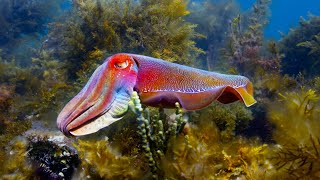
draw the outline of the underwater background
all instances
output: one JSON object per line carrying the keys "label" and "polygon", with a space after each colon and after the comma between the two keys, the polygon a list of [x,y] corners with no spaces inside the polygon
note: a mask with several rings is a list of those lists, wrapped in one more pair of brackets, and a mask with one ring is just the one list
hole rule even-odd
{"label": "underwater background", "polygon": [[[0,0],[0,175],[1,179],[267,179],[320,179],[320,1],[315,1],[253,0],[88,0]],[[123,119],[94,134],[82,137],[66,137],[58,129],[56,123],[57,116],[65,104],[78,93],[96,68],[108,57],[118,52],[126,52],[150,56],[201,69],[229,74],[244,75],[253,82],[256,105],[247,108],[240,102],[225,104],[215,102],[206,108],[195,111],[184,111],[179,105],[174,109],[165,109],[149,107],[137,108],[135,112],[129,111]],[[138,97],[133,97],[135,107],[140,107]]]}

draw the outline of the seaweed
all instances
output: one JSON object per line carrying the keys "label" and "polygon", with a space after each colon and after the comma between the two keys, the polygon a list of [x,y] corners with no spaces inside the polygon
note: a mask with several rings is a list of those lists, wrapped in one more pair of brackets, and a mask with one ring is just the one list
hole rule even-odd
{"label": "seaweed", "polygon": [[313,39],[312,37],[312,40],[307,41],[298,43],[297,46],[300,47],[305,47],[311,50],[309,51],[308,55],[310,56],[311,55],[319,55],[320,49],[320,33],[316,35],[314,35]]}
{"label": "seaweed", "polygon": [[318,16],[310,15],[308,20],[301,18],[300,21],[299,26],[291,29],[289,33],[282,38],[280,42],[280,47],[281,53],[285,54],[285,57],[282,58],[282,67],[283,73],[288,74],[292,76],[297,76],[300,72],[304,76],[310,78],[314,77],[319,75],[318,68],[319,70],[319,29],[320,17]]}
{"label": "seaweed", "polygon": [[0,75],[0,81],[3,86],[10,87],[12,94],[12,98],[11,111],[6,111],[15,116],[21,116],[21,119],[26,119],[28,115],[29,118],[39,116],[38,119],[43,115],[50,112],[55,111],[62,106],[63,100],[66,94],[60,94],[60,90],[69,90],[69,87],[66,83],[64,74],[65,72],[63,68],[61,68],[62,64],[48,56],[48,55],[45,51],[41,51],[38,55],[32,58],[33,66],[22,68],[17,65],[14,60],[9,60],[0,63],[0,66],[4,68]]}
{"label": "seaweed", "polygon": [[78,152],[78,154],[81,160],[81,171],[78,172],[78,178],[84,178],[89,177],[95,179],[139,179],[142,175],[139,167],[141,166],[140,160],[138,158],[141,156],[133,157],[123,156],[113,149],[107,139],[103,140],[94,141],[84,140],[78,140],[74,145]]}
{"label": "seaweed", "polygon": [[198,111],[194,114],[193,115],[192,122],[210,121],[214,122],[219,129],[220,130],[221,140],[224,141],[228,141],[235,137],[236,133],[241,131],[247,128],[249,122],[253,119],[252,112],[244,107],[243,106],[239,101],[239,103],[235,103],[228,105],[221,105],[220,103],[216,102],[215,102],[207,108],[203,110]]}
{"label": "seaweed", "polygon": [[48,32],[46,26],[48,22],[52,21],[59,11],[60,9],[60,5],[63,1],[62,0],[56,1],[52,1],[32,0],[28,1],[20,0],[2,0],[0,6],[0,24],[3,26],[0,30],[0,48],[3,49],[4,53],[7,58],[14,56],[21,65],[27,66],[31,59],[30,57],[34,54],[34,48],[40,48],[41,46],[42,37]]}
{"label": "seaweed", "polygon": [[[274,157],[273,155],[274,164],[280,172],[285,174],[289,177],[301,179],[301,178],[310,179],[319,178],[320,167],[319,160],[319,136],[320,138],[318,122],[319,123],[320,108],[319,105],[320,96],[312,89],[308,89],[303,86],[300,91],[294,91],[280,94],[280,100],[277,104],[273,104],[269,112],[270,119],[275,126],[274,137],[277,144],[278,144],[274,151]],[[281,106],[281,108],[277,107]]]}
{"label": "seaweed", "polygon": [[[0,66],[2,70],[0,73],[0,90],[1,88],[0,97],[0,122],[1,126],[0,141],[0,147],[1,151],[0,155],[1,167],[6,165],[4,163],[9,157],[5,156],[5,149],[8,148],[10,142],[14,140],[18,136],[24,135],[22,134],[31,128],[34,120],[42,120],[43,122],[46,120],[55,118],[51,113],[56,113],[56,109],[61,105],[64,94],[57,95],[59,90],[60,90],[66,86],[60,86],[63,82],[62,71],[57,70],[58,63],[57,62],[47,57],[43,51],[38,57],[34,57],[34,66],[21,68],[17,65],[14,59],[1,58]],[[47,124],[50,121],[46,121]]]}
{"label": "seaweed", "polygon": [[174,179],[235,179],[239,178],[252,179],[263,179],[272,175],[272,166],[267,158],[267,155],[269,151],[267,145],[261,143],[257,140],[249,140],[242,138],[237,138],[227,141],[223,141],[219,130],[212,121],[203,121],[196,124],[188,124],[184,130],[184,134],[180,135],[172,141],[163,161],[163,167],[166,177]]}
{"label": "seaweed", "polygon": [[252,108],[254,118],[249,124],[249,128],[241,132],[250,136],[259,136],[265,141],[272,142],[271,136],[272,126],[268,120],[266,113],[268,110],[267,105],[277,97],[277,92],[296,85],[296,79],[281,75],[281,62],[283,55],[277,42],[270,40],[265,40],[263,32],[265,27],[268,23],[269,12],[269,8],[271,1],[267,0],[257,0],[251,9],[248,11],[235,17],[229,23],[228,40],[224,48],[220,50],[223,58],[229,65],[224,68],[229,68],[230,73],[245,75],[247,77],[253,82],[255,91],[255,98],[259,103]]}
{"label": "seaweed", "polygon": [[11,180],[16,179],[27,180],[32,178],[34,170],[30,163],[27,161],[26,144],[25,142],[21,141],[17,140],[19,141],[16,141],[11,144],[10,145],[5,152],[5,157],[6,155],[5,161],[2,160],[5,160],[1,157],[2,162],[1,163],[0,178],[6,180]]}
{"label": "seaweed", "polygon": [[132,105],[134,106],[134,110],[137,115],[138,133],[142,139],[142,146],[145,155],[149,162],[149,166],[152,173],[152,176],[154,179],[163,178],[164,175],[161,169],[161,163],[164,156],[170,143],[176,136],[182,132],[183,128],[187,121],[187,119],[183,117],[182,110],[180,107],[179,103],[176,103],[176,108],[175,117],[173,121],[165,126],[166,119],[167,119],[162,108],[159,109],[159,113],[152,118],[148,109],[143,110],[141,106],[140,100],[137,92],[133,92],[132,99]]}
{"label": "seaweed", "polygon": [[268,73],[273,74],[280,74],[280,61],[282,56],[278,49],[277,45],[274,41],[267,42],[269,43],[264,42],[263,29],[268,23],[268,14],[269,6],[271,1],[267,0],[259,0],[253,5],[252,10],[241,16],[240,14],[231,21],[229,27],[229,41],[225,48],[221,49],[221,52],[226,60],[231,64],[232,70],[244,75],[254,78],[260,77],[268,72]]}
{"label": "seaweed", "polygon": [[[6,149],[7,149],[10,142],[15,138],[20,135],[31,127],[31,123],[30,120],[23,119],[19,117],[17,112],[14,111],[15,106],[13,105],[15,104],[14,97],[13,92],[14,94],[14,86],[5,84],[0,84],[0,91],[1,89],[0,96],[0,131],[0,166],[0,173],[2,176],[4,172],[2,171],[7,171],[5,167],[6,161],[7,163],[9,157],[12,158],[11,156],[6,156],[7,152]],[[20,152],[21,148],[16,150]],[[18,158],[17,161],[21,161]],[[12,163],[15,164],[14,160]]]}
{"label": "seaweed", "polygon": [[306,179],[310,179],[319,178],[320,176],[319,174],[320,170],[319,162],[320,158],[319,154],[320,148],[320,138],[315,139],[314,137],[310,135],[310,142],[304,142],[307,144],[300,144],[298,147],[296,144],[292,144],[288,143],[283,147],[280,145],[276,150],[276,152],[272,159],[274,162],[275,167],[279,170],[285,169],[285,172],[287,176],[298,179],[302,178]]}
{"label": "seaweed", "polygon": [[174,60],[181,63],[189,63],[195,60],[195,57],[203,51],[195,47],[195,42],[191,39],[200,36],[194,31],[195,25],[186,22],[184,18],[189,12],[185,1],[178,0],[172,1],[167,0],[163,1],[149,0],[137,1],[139,2],[124,0],[120,1],[108,0],[87,0],[85,1],[75,1],[72,9],[66,18],[52,24],[49,33],[47,48],[62,61],[67,63],[67,70],[70,78],[75,79],[83,77],[87,78],[87,73],[93,71],[100,60],[107,55],[119,52],[128,52],[144,54],[173,61]]}
{"label": "seaweed", "polygon": [[[258,0],[250,11],[236,16],[240,12],[234,1],[211,1],[198,2],[179,0],[143,0],[139,1],[121,0],[75,0],[65,15],[53,22],[54,15],[47,9],[58,10],[60,1],[46,3],[37,0],[25,2],[20,0],[9,1],[5,0],[0,6],[2,16],[0,18],[4,28],[0,30],[1,35],[8,30],[14,30],[0,38],[0,79],[0,173],[2,179],[21,179],[44,178],[69,179],[73,178],[112,179],[285,179],[318,179],[320,170],[319,160],[320,144],[319,124],[320,102],[320,79],[317,75],[319,48],[318,16],[311,16],[309,20],[301,20],[300,26],[290,32],[280,43],[264,40],[263,29],[268,22],[269,0]],[[41,129],[40,136],[32,136],[26,141],[22,141],[26,131],[40,124],[48,125],[53,122],[64,102],[88,79],[89,75],[105,57],[118,52],[129,52],[153,56],[192,66],[198,65],[201,60],[206,60],[207,69],[229,69],[229,72],[246,75],[253,80],[255,87],[255,96],[259,104],[248,110],[240,103],[225,105],[214,103],[205,109],[194,112],[183,112],[177,103],[175,111],[140,106],[139,98],[135,92],[132,107],[137,116],[128,113],[122,122],[116,123],[109,129],[97,133],[100,139],[82,139],[75,141],[73,145],[54,142],[43,136],[49,129]],[[267,130],[273,137],[269,144],[264,144]],[[226,47],[219,52],[224,56],[217,55],[218,50],[224,43]],[[23,60],[20,55],[27,51],[27,60]],[[27,43],[32,49],[21,50]],[[260,125],[262,129],[253,129]],[[102,140],[105,135],[111,137]],[[195,61],[200,54],[199,62]],[[300,63],[292,63],[298,59]]]}
{"label": "seaweed", "polygon": [[[258,140],[248,140],[241,138],[234,137],[235,123],[237,120],[242,121],[247,121],[251,119],[251,114],[235,105],[228,108],[224,108],[214,105],[212,109],[203,112],[204,115],[217,114],[217,111],[222,111],[221,116],[215,117],[211,121],[205,116],[198,116],[189,122],[185,119],[178,103],[176,106],[175,119],[168,122],[162,120],[168,119],[161,108],[157,115],[151,116],[148,109],[143,110],[136,93],[133,94],[133,104],[137,113],[138,131],[142,139],[141,144],[152,174],[153,178],[158,179],[167,178],[171,179],[182,178],[227,178],[246,177],[249,179],[254,179],[262,175],[267,177],[266,170],[272,168],[267,158],[267,145],[260,144]],[[226,125],[227,130],[221,130],[215,125],[224,122],[232,123]]]}
{"label": "seaweed", "polygon": [[223,48],[228,38],[227,34],[228,28],[227,24],[233,19],[233,17],[240,13],[240,8],[237,2],[232,0],[231,1],[215,0],[206,0],[204,1],[191,1],[189,4],[189,8],[191,13],[187,16],[187,21],[192,23],[197,24],[196,31],[204,35],[204,38],[196,39],[195,42],[197,43],[196,46],[204,50],[206,54],[199,54],[200,61],[194,62],[201,65],[210,71],[213,70],[217,70],[222,67],[223,62],[219,52],[221,48]]}

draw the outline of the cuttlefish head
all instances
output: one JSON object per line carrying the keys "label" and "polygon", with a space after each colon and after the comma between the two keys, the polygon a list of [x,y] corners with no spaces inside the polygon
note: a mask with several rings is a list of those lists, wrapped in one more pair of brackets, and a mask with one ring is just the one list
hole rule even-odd
{"label": "cuttlefish head", "polygon": [[126,54],[117,54],[106,59],[104,63],[97,68],[85,86],[62,110],[57,119],[57,124],[60,130],[67,136],[73,135],[74,136],[79,136],[94,133],[101,129],[122,118],[128,108],[128,104],[130,100],[137,77],[137,65],[132,57]]}

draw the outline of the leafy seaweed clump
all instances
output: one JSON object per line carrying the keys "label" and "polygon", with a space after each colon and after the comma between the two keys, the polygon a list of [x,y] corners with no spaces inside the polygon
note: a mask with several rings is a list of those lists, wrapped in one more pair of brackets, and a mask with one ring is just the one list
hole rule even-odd
{"label": "leafy seaweed clump", "polygon": [[[61,105],[62,101],[60,98],[66,96],[62,94],[57,95],[58,91],[65,87],[66,90],[66,86],[61,85],[63,81],[63,77],[57,68],[58,64],[53,60],[49,59],[43,54],[37,58],[34,58],[34,67],[23,68],[16,65],[14,60],[3,58],[1,58],[0,67],[1,70],[0,75],[0,127],[0,150],[1,148],[0,157],[1,167],[6,165],[2,162],[6,161],[5,150],[8,146],[8,144],[18,136],[23,135],[24,132],[31,128],[32,124],[32,120],[49,119],[55,118],[51,113],[57,113],[55,109]],[[51,121],[45,121],[48,123]]]}
{"label": "leafy seaweed clump", "polygon": [[232,0],[231,1],[217,0],[207,0],[203,1],[194,1],[190,2],[189,7],[191,13],[187,17],[187,21],[192,23],[197,24],[196,31],[204,35],[206,37],[204,38],[195,39],[197,47],[202,49],[207,53],[203,54],[200,54],[200,58],[203,62],[196,61],[195,64],[199,64],[205,67],[209,70],[216,70],[224,67],[221,67],[222,62],[223,63],[219,53],[220,49],[224,47],[228,38],[227,34],[228,28],[227,24],[238,14],[240,13],[240,8],[236,1]]}
{"label": "leafy seaweed clump", "polygon": [[237,138],[224,142],[218,129],[213,122],[207,121],[203,121],[197,124],[188,124],[184,130],[184,133],[173,140],[166,154],[166,157],[163,161],[163,167],[166,177],[176,179],[203,179],[235,179],[239,178],[250,179],[262,179],[271,176],[272,166],[267,158],[268,150],[267,145],[261,144],[256,140],[249,140],[241,138]]}
{"label": "leafy seaweed clump", "polygon": [[214,122],[221,132],[221,140],[223,141],[227,141],[233,138],[236,134],[236,132],[239,132],[246,128],[249,123],[253,118],[251,111],[245,108],[242,103],[235,103],[228,105],[221,105],[220,103],[216,102],[215,102],[207,108],[203,110],[198,111],[197,113],[192,116],[194,116],[193,121],[197,122],[204,121],[209,121]]}
{"label": "leafy seaweed clump", "polygon": [[320,132],[319,126],[320,112],[320,96],[312,89],[303,88],[299,91],[288,92],[284,94],[280,94],[280,101],[270,107],[270,111],[269,113],[270,119],[275,126],[274,139],[278,145],[275,150],[274,163],[277,168],[288,177],[300,179],[318,179],[320,176],[320,158],[319,154],[320,146],[319,142]]}
{"label": "leafy seaweed clump", "polygon": [[[32,119],[39,119],[51,113],[57,113],[56,109],[61,107],[64,99],[69,89],[66,83],[65,72],[60,63],[49,56],[45,51],[41,51],[38,55],[32,58],[32,66],[23,68],[17,65],[14,60],[8,59],[4,59],[4,62],[0,62],[0,68],[4,69],[0,73],[0,83],[5,87],[10,87],[11,93],[11,110],[7,111],[9,116],[13,116],[14,120],[17,116],[21,119],[31,118]],[[59,93],[61,90],[65,90],[66,94]]]}
{"label": "leafy seaweed clump", "polygon": [[[278,126],[276,127],[282,129],[277,130],[278,134],[274,137],[277,142],[290,142],[285,139],[281,139],[287,137],[293,140],[297,140],[297,143],[303,143],[310,140],[310,134],[314,137],[319,137],[320,135],[319,126],[317,126],[320,111],[319,110],[319,102],[320,98],[314,90],[305,88],[304,87],[299,91],[288,92],[284,94],[280,94],[280,103],[272,105],[274,106],[270,110],[270,117],[272,121]],[[280,105],[283,108],[279,108]]]}
{"label": "leafy seaweed clump", "polygon": [[[171,179],[190,178],[242,178],[255,179],[258,177],[264,177],[271,176],[272,173],[267,174],[266,171],[272,169],[272,166],[267,158],[268,150],[267,145],[260,144],[258,140],[248,140],[244,138],[235,137],[233,133],[235,129],[235,122],[238,120],[250,120],[251,114],[237,105],[227,108],[220,108],[217,103],[210,112],[204,110],[203,114],[210,114],[207,116],[201,114],[197,117],[189,123],[184,119],[178,105],[175,114],[175,119],[166,123],[163,119],[169,120],[161,109],[160,113],[154,117],[151,116],[149,111],[142,109],[138,98],[134,93],[133,102],[138,117],[137,118],[139,129],[138,133],[142,136],[142,147],[147,158],[153,178],[167,178]],[[216,125],[220,122],[227,122],[231,124],[221,125],[221,127],[227,126],[227,130],[220,130]],[[211,121],[208,117],[213,114],[222,114]]]}
{"label": "leafy seaweed clump", "polygon": [[78,152],[79,156],[81,160],[81,171],[79,171],[77,176],[80,178],[90,177],[94,179],[138,179],[142,177],[141,170],[141,165],[139,157],[134,157],[123,156],[113,149],[108,141],[109,140],[101,140],[95,141],[97,140],[92,141],[88,140],[78,140],[74,145]]}
{"label": "leafy seaweed clump", "polygon": [[195,47],[195,43],[192,39],[199,35],[194,31],[195,25],[186,22],[183,17],[189,14],[186,2],[181,0],[149,0],[135,1],[123,0],[119,1],[111,0],[86,0],[84,1],[74,1],[73,7],[69,15],[64,19],[51,25],[48,42],[48,48],[52,50],[62,61],[66,62],[69,75],[71,78],[80,77],[86,77],[86,74],[96,68],[96,63],[108,55],[118,52],[128,52],[149,55],[155,57],[162,58],[171,61],[175,60],[181,63],[189,63],[193,61],[198,54],[203,51]]}
{"label": "leafy seaweed clump", "polygon": [[221,49],[224,56],[229,62],[232,68],[231,70],[250,77],[255,78],[259,78],[267,73],[279,73],[280,69],[280,65],[281,55],[277,48],[277,44],[271,41],[268,43],[264,43],[263,28],[268,24],[268,13],[269,7],[271,0],[258,0],[254,5],[250,11],[243,15],[240,15],[232,20],[230,24],[229,35],[229,41],[225,49]]}
{"label": "leafy seaweed clump", "polygon": [[319,40],[319,35],[320,27],[319,29],[320,21],[320,16],[310,16],[308,20],[303,19],[301,18],[299,26],[291,30],[288,35],[284,36],[280,42],[280,46],[281,52],[286,55],[282,60],[283,73],[297,76],[300,72],[301,74],[307,77],[313,77],[319,75],[319,55],[320,51],[319,46],[320,41]]}
{"label": "leafy seaweed clump", "polygon": [[[13,97],[14,87],[4,84],[0,84],[0,121],[0,175],[6,174],[11,172],[10,167],[6,167],[7,162],[13,158],[12,164],[16,163],[22,159],[14,159],[15,158],[7,155],[9,153],[7,150],[10,143],[13,140],[31,127],[31,123],[29,120],[21,119],[19,116],[18,118],[16,113],[14,113],[14,99]],[[20,144],[17,144],[17,153],[21,154],[20,151],[22,151]]]}
{"label": "leafy seaweed clump", "polygon": [[1,162],[0,178],[5,180],[18,179],[25,180],[32,179],[34,170],[31,164],[27,160],[27,155],[26,151],[27,147],[25,142],[21,141],[17,140],[19,141],[16,141],[11,144],[8,143],[7,146],[8,146],[5,152],[5,158],[0,156]]}

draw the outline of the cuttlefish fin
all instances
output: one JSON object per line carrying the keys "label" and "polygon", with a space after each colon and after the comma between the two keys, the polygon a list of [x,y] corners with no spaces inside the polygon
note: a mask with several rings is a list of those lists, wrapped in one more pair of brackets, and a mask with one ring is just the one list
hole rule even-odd
{"label": "cuttlefish fin", "polygon": [[103,128],[106,127],[115,122],[122,119],[125,114],[128,110],[129,104],[128,106],[131,97],[130,96],[127,92],[122,91],[122,92],[116,94],[114,101],[112,103],[110,110],[106,112],[101,116],[96,119],[96,120],[81,127],[71,131],[70,133],[75,136],[80,136],[89,134],[94,133]]}
{"label": "cuttlefish fin", "polygon": [[229,86],[227,87],[226,87],[222,94],[221,94],[217,100],[222,103],[226,104],[234,102],[238,100],[240,100],[248,107],[249,107],[256,103],[256,100],[254,99],[252,94],[253,94],[251,89],[247,89],[246,87],[240,87],[234,88]]}

